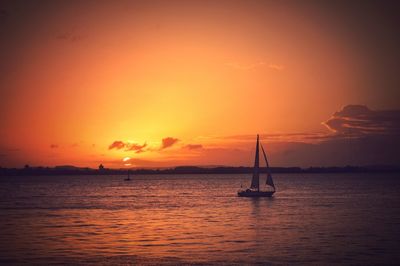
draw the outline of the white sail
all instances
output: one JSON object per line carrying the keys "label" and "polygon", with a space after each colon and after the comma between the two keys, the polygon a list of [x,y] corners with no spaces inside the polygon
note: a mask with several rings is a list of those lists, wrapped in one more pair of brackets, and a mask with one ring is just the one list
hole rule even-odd
{"label": "white sail", "polygon": [[256,152],[255,157],[255,161],[254,165],[253,174],[251,185],[251,188],[259,190],[259,135],[257,135]]}
{"label": "white sail", "polygon": [[275,191],[275,188],[269,166],[266,154],[262,145],[261,146],[262,150],[266,164],[267,170],[267,175],[266,184],[274,188]]}

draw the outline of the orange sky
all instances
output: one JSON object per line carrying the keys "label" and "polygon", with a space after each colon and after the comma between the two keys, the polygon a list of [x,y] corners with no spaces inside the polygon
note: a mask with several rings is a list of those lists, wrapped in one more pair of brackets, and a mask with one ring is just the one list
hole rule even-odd
{"label": "orange sky", "polygon": [[[392,83],[382,83],[387,89],[378,86],[379,80],[388,80],[375,65],[381,57],[368,41],[373,42],[375,36],[365,37],[362,24],[350,26],[346,24],[354,14],[335,13],[322,4],[279,1],[274,2],[248,1],[176,1],[112,2],[88,1],[84,3],[68,2],[34,4],[12,1],[1,6],[0,34],[6,41],[1,44],[1,99],[0,166],[45,165],[53,166],[66,164],[95,167],[101,163],[108,167],[125,167],[122,159],[128,157],[132,167],[169,166],[186,164],[205,165],[250,165],[256,133],[262,134],[272,150],[271,162],[277,165],[312,165],[282,156],[282,149],[294,143],[317,143],[321,139],[311,140],[290,133],[316,133],[330,136],[334,133],[321,124],[329,119],[334,112],[349,104],[362,104],[378,110],[399,108],[397,79],[392,77]],[[135,150],[127,151],[133,144],[145,145],[138,154]],[[116,140],[128,145],[119,149],[110,147]],[[177,140],[164,149],[162,139]],[[360,12],[359,17],[367,22],[369,17]],[[389,32],[379,37],[388,39],[393,32]],[[240,140],[233,136],[253,136]],[[265,134],[278,134],[278,139]]]}

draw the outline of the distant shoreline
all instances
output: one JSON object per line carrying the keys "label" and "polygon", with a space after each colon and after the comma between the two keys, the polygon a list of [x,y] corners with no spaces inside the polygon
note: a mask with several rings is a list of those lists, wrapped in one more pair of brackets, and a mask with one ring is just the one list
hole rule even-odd
{"label": "distant shoreline", "polygon": [[[102,168],[96,169],[85,167],[66,166],[46,167],[32,167],[26,166],[23,168],[0,168],[0,176],[18,176],[41,175],[46,175],[50,176],[55,175],[127,175],[128,171],[131,175],[182,174],[239,174],[252,173],[254,167],[224,167],[226,166],[212,167],[182,166],[159,169],[141,169],[137,168],[133,169],[120,169]],[[311,167],[307,168],[295,167],[271,167],[271,172],[274,173],[400,173],[400,166],[346,166],[344,167]],[[261,172],[265,173],[267,168],[260,168]]]}

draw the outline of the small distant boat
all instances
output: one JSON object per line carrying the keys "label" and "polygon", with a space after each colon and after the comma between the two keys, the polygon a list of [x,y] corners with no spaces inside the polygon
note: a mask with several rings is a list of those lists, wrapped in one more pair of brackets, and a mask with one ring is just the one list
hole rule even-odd
{"label": "small distant boat", "polygon": [[259,135],[257,135],[256,151],[254,167],[253,171],[253,175],[250,188],[249,188],[245,190],[239,190],[238,192],[238,196],[241,197],[271,197],[276,191],[276,190],[272,177],[266,154],[262,145],[261,146],[261,147],[266,164],[267,171],[267,175],[266,184],[267,190],[263,191],[260,190],[259,179],[260,174],[259,163]]}
{"label": "small distant boat", "polygon": [[130,177],[130,172],[128,169],[128,174],[127,178],[124,179],[124,181],[131,181],[132,179]]}

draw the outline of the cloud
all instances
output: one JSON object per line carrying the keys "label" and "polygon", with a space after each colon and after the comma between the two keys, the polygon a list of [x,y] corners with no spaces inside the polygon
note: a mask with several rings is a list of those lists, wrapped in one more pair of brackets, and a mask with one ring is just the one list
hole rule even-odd
{"label": "cloud", "polygon": [[135,153],[140,153],[145,151],[144,148],[147,147],[147,143],[142,144],[144,145],[135,144],[137,143],[130,144],[128,143],[124,146],[126,146],[126,150],[124,151],[135,151]]}
{"label": "cloud", "polygon": [[[301,132],[299,133],[277,133],[259,134],[260,140],[265,143],[276,142],[295,142],[314,143],[324,141],[328,139],[332,138],[333,133],[321,132]],[[246,145],[250,142],[250,143],[254,142],[256,138],[256,134],[251,134],[247,135],[235,135],[215,137],[208,141],[213,141],[221,143],[228,144],[234,143],[238,147],[242,147]]]}
{"label": "cloud", "polygon": [[171,137],[167,137],[162,139],[162,144],[160,149],[162,150],[168,148],[172,146],[179,141],[179,139]]}
{"label": "cloud", "polygon": [[51,144],[50,147],[51,149],[55,149],[60,147],[56,144]]}
{"label": "cloud", "polygon": [[204,148],[203,147],[203,145],[199,144],[188,144],[184,146],[183,147],[183,148],[191,150],[200,149]]}
{"label": "cloud", "polygon": [[387,135],[400,134],[400,110],[374,111],[363,105],[347,105],[341,110],[334,113],[332,117],[323,123],[327,128],[339,135],[355,136],[359,136],[383,134]]}
{"label": "cloud", "polygon": [[0,152],[18,152],[22,150],[18,148],[6,147],[0,146]]}
{"label": "cloud", "polygon": [[132,143],[120,141],[114,141],[108,148],[109,150],[114,149],[115,149],[119,150],[124,149],[124,151],[135,151],[136,153],[140,153],[145,151],[144,148],[147,147],[147,143],[145,143],[142,145],[140,145],[136,143]]}
{"label": "cloud", "polygon": [[224,65],[231,67],[235,69],[245,70],[249,70],[254,69],[258,67],[261,67],[265,65],[265,62],[261,61],[259,61],[257,62],[252,64],[246,65],[240,64],[235,62],[227,63]]}
{"label": "cloud", "polygon": [[83,40],[86,36],[81,34],[79,34],[73,31],[65,31],[67,32],[62,32],[57,34],[55,37],[58,40],[74,42]]}
{"label": "cloud", "polygon": [[115,148],[115,149],[119,150],[125,148],[126,144],[122,141],[115,141],[110,145],[109,145],[108,149],[110,150]]}
{"label": "cloud", "polygon": [[13,148],[5,147],[0,146],[0,157],[5,157],[9,156],[13,153],[20,152],[21,150],[17,148]]}
{"label": "cloud", "polygon": [[[267,64],[263,61],[258,61],[258,62],[251,64],[246,65],[235,62],[226,63],[225,65],[235,69],[244,70],[250,70],[261,67],[263,67]],[[268,68],[270,68],[277,71],[281,71],[285,69],[285,66],[278,64],[270,63],[269,65],[268,63]]]}
{"label": "cloud", "polygon": [[269,64],[268,67],[277,71],[281,71],[284,70],[285,67],[283,65],[277,64]]}

